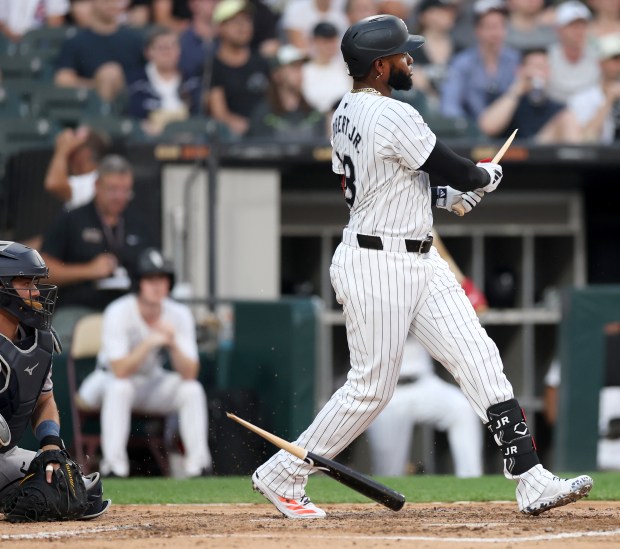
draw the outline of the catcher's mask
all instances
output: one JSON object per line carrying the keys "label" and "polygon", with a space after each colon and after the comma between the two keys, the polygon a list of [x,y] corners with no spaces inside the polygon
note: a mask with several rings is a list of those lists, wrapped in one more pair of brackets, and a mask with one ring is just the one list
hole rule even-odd
{"label": "catcher's mask", "polygon": [[[38,284],[39,278],[48,278],[48,269],[40,255],[36,250],[15,242],[7,241],[0,241],[0,308],[6,311],[18,319],[20,323],[36,329],[49,330],[57,296],[57,286],[48,284]],[[17,289],[12,285],[15,278],[32,279],[31,287],[23,289]]]}

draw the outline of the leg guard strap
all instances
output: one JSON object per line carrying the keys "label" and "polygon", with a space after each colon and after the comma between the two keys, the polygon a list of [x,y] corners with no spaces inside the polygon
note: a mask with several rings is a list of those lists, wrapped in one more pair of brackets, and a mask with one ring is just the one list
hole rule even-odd
{"label": "leg guard strap", "polygon": [[524,414],[516,399],[511,400],[491,406],[487,411],[489,420],[487,427],[492,434],[502,453],[506,470],[513,475],[520,475],[539,463],[535,443],[529,431]]}

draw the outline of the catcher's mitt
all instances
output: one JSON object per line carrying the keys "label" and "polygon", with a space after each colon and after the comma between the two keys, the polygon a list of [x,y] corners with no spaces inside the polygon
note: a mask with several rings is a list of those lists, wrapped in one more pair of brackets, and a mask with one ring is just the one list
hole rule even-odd
{"label": "catcher's mitt", "polygon": [[[7,520],[11,522],[57,521],[79,519],[84,515],[88,507],[87,493],[79,466],[71,460],[66,451],[62,450],[46,450],[33,459],[12,500],[5,505],[4,510]],[[46,466],[50,463],[57,463],[61,466],[53,472],[51,484],[46,481]]]}

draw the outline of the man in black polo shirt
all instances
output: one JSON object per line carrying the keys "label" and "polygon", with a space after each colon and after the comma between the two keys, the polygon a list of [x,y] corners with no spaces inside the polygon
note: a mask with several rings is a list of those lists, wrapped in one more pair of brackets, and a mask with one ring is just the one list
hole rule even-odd
{"label": "man in black polo shirt", "polygon": [[80,317],[94,311],[102,311],[108,303],[129,291],[131,277],[135,270],[135,263],[140,251],[155,244],[148,226],[133,212],[128,215],[127,208],[133,194],[133,175],[131,166],[123,157],[110,155],[101,160],[95,185],[95,197],[91,202],[74,210],[62,212],[45,234],[41,252],[50,270],[50,281],[59,286],[59,297],[53,323],[64,345],[69,344],[74,325]]}

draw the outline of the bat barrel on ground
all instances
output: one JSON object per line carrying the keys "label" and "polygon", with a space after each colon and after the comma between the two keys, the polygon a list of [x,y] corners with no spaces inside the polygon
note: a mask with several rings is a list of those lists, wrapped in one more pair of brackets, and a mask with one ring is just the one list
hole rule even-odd
{"label": "bat barrel on ground", "polygon": [[278,447],[288,452],[343,484],[394,511],[399,511],[404,505],[406,499],[403,495],[380,483],[359,473],[348,467],[330,459],[317,455],[266,431],[246,421],[231,413],[226,412],[227,417],[234,420]]}
{"label": "bat barrel on ground", "polygon": [[[510,135],[491,161],[493,163],[499,163],[502,158],[514,139],[519,129],[515,129],[513,133]],[[451,211],[462,217],[465,213],[464,208],[460,204],[456,204]]]}

